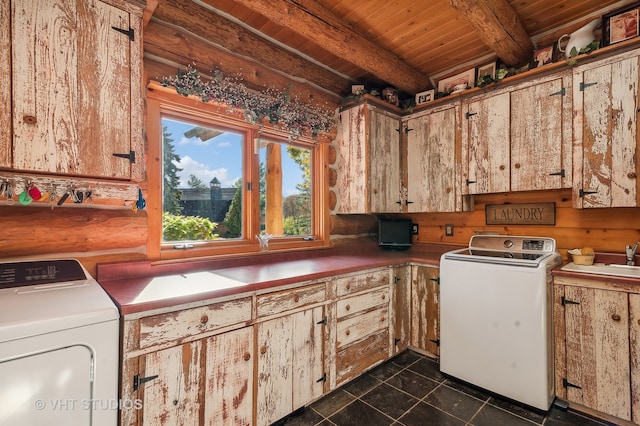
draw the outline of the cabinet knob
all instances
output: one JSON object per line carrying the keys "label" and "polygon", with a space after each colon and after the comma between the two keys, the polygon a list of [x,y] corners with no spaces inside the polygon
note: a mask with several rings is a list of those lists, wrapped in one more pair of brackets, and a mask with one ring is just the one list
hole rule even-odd
{"label": "cabinet knob", "polygon": [[384,294],[383,293],[381,297],[383,301],[384,300],[386,299],[386,295]]}
{"label": "cabinet knob", "polygon": [[383,322],[385,321],[385,317],[383,316],[382,316],[380,321]]}
{"label": "cabinet knob", "polygon": [[251,358],[251,356],[249,352],[246,352],[243,357],[243,358],[245,361],[249,361]]}
{"label": "cabinet knob", "polygon": [[293,299],[295,303],[299,302],[300,298],[298,294],[296,294]]}
{"label": "cabinet knob", "polygon": [[612,314],[611,316],[612,320],[616,321],[620,321],[621,319],[620,315],[618,314]]}
{"label": "cabinet knob", "polygon": [[25,115],[24,114],[23,119],[26,124],[36,124],[37,122],[37,118],[34,116],[29,115]]}
{"label": "cabinet knob", "polygon": [[209,319],[207,314],[203,314],[200,319],[200,323],[204,325],[205,323],[206,325]]}
{"label": "cabinet knob", "polygon": [[350,287],[350,283],[347,283],[345,287],[348,291],[349,290],[351,286]]}
{"label": "cabinet knob", "polygon": [[499,168],[500,171],[505,170],[505,166],[504,165],[500,165]]}
{"label": "cabinet knob", "polygon": [[348,328],[346,331],[345,329],[345,333],[348,337],[350,335],[350,331]]}
{"label": "cabinet knob", "polygon": [[348,303],[345,307],[345,308],[348,312],[350,310],[350,306]]}
{"label": "cabinet knob", "polygon": [[518,163],[517,163],[513,166],[517,169],[518,169],[522,166]]}
{"label": "cabinet knob", "polygon": [[638,175],[634,172],[629,172],[627,176],[627,177],[631,179],[635,179],[637,176]]}
{"label": "cabinet knob", "polygon": [[266,346],[262,346],[260,349],[260,353],[264,355],[265,354],[267,350]]}

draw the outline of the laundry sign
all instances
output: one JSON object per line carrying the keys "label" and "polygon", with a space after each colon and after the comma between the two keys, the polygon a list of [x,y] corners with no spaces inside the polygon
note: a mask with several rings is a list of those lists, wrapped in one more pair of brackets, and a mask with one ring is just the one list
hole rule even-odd
{"label": "laundry sign", "polygon": [[555,202],[547,203],[513,204],[490,205],[486,205],[485,209],[486,221],[486,225],[555,225]]}

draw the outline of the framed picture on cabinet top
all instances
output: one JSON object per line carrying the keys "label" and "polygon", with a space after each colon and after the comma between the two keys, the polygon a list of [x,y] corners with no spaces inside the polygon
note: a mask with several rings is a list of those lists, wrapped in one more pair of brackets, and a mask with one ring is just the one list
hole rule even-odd
{"label": "framed picture on cabinet top", "polygon": [[556,44],[554,44],[547,46],[534,50],[530,64],[529,69],[533,69],[541,67],[548,64],[553,63],[554,59],[556,55]]}
{"label": "framed picture on cabinet top", "polygon": [[439,93],[458,93],[465,90],[469,88],[473,88],[475,84],[475,68],[472,68],[466,71],[444,79],[438,81],[438,85],[437,89]]}
{"label": "framed picture on cabinet top", "polygon": [[603,45],[609,45],[633,38],[639,36],[639,19],[640,1],[604,15],[603,16]]}
{"label": "framed picture on cabinet top", "polygon": [[415,95],[415,104],[418,105],[425,104],[434,101],[435,91],[434,89],[426,91],[420,92]]}

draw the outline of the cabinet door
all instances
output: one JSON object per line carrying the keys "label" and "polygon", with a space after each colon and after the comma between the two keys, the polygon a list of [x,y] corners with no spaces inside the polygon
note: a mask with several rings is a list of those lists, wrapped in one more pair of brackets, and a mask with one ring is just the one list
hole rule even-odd
{"label": "cabinet door", "polygon": [[564,302],[566,334],[566,380],[569,384],[567,388],[567,399],[605,413],[627,420],[631,419],[629,332],[628,293],[570,286],[564,286]]}
{"label": "cabinet door", "polygon": [[398,213],[402,211],[402,204],[400,187],[401,183],[400,164],[400,120],[398,116],[383,110],[372,107],[369,110],[369,132],[368,136],[369,144],[369,184],[371,212],[376,213]]}
{"label": "cabinet door", "polygon": [[466,102],[463,106],[463,119],[467,121],[462,126],[462,139],[463,189],[463,194],[480,194],[502,192],[507,192],[510,188],[510,97],[509,93],[503,93],[492,96],[488,96]]}
{"label": "cabinet door", "polygon": [[570,75],[565,82],[562,77],[540,82],[511,92],[511,130],[510,134],[511,148],[511,191],[558,189],[571,186],[571,130],[570,126],[571,104]]}
{"label": "cabinet door", "polygon": [[144,384],[142,388],[143,393],[142,402],[142,416],[140,424],[147,426],[160,425],[164,426],[173,425],[199,425],[200,413],[202,406],[202,395],[200,391],[200,384],[203,350],[202,341],[197,341],[144,355],[144,370],[146,378],[157,375],[158,377]]}
{"label": "cabinet door", "polygon": [[595,207],[634,207],[639,205],[638,194],[637,164],[638,148],[637,122],[638,100],[638,58],[637,53],[633,56],[626,54],[624,59],[617,58],[609,63],[579,72],[574,76],[575,124],[574,132],[578,147],[574,161],[576,165],[576,174],[574,178],[574,207],[582,208]]}
{"label": "cabinet door", "polygon": [[631,371],[631,395],[632,421],[637,424],[640,424],[640,294],[629,294],[629,306],[630,310],[629,315],[630,337]]}
{"label": "cabinet door", "polygon": [[323,359],[323,327],[322,323],[323,307],[318,307],[257,324],[258,359],[257,388],[257,426],[268,425],[280,419],[300,407],[322,395],[324,370]]}
{"label": "cabinet door", "polygon": [[439,356],[439,268],[434,268],[414,265],[412,268],[411,320],[411,346],[421,349],[434,355]]}
{"label": "cabinet door", "polygon": [[117,31],[113,27],[128,31],[131,26],[129,13],[96,0],[81,1],[65,0],[44,3],[36,0],[12,1],[11,36],[13,59],[12,69],[13,95],[13,168],[17,170],[129,179],[131,175],[131,161],[117,157],[113,153],[129,154],[131,147],[131,118],[132,114],[130,52],[132,43],[127,35]]}
{"label": "cabinet door", "polygon": [[367,176],[367,159],[368,155],[366,141],[365,105],[361,104],[347,109],[340,113],[341,128],[341,135],[338,139],[338,159],[337,163],[339,167],[336,186],[339,193],[338,202],[336,206],[336,212],[345,214],[356,213],[369,213],[369,204]]}
{"label": "cabinet door", "polygon": [[392,301],[391,305],[392,311],[389,315],[391,336],[390,347],[390,357],[407,349],[410,343],[411,321],[412,314],[411,309],[411,266],[398,267],[393,269]]}
{"label": "cabinet door", "polygon": [[457,167],[456,146],[459,139],[459,121],[460,105],[456,104],[450,106],[445,109],[409,119],[406,123],[407,133],[407,175],[406,179],[407,195],[407,212],[452,212],[461,210],[461,199],[457,183]]}
{"label": "cabinet door", "polygon": [[253,327],[246,327],[242,329],[213,336],[207,340],[206,357],[205,414],[205,424],[212,426],[224,425],[233,426],[248,426],[253,424]]}

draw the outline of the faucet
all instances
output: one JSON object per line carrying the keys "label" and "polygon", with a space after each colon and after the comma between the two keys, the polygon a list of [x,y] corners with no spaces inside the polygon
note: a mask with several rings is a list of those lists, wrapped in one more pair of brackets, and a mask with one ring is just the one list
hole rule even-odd
{"label": "faucet", "polygon": [[634,266],[635,264],[635,260],[634,258],[639,245],[640,245],[640,242],[636,242],[633,246],[627,245],[626,248],[626,265],[630,266]]}

